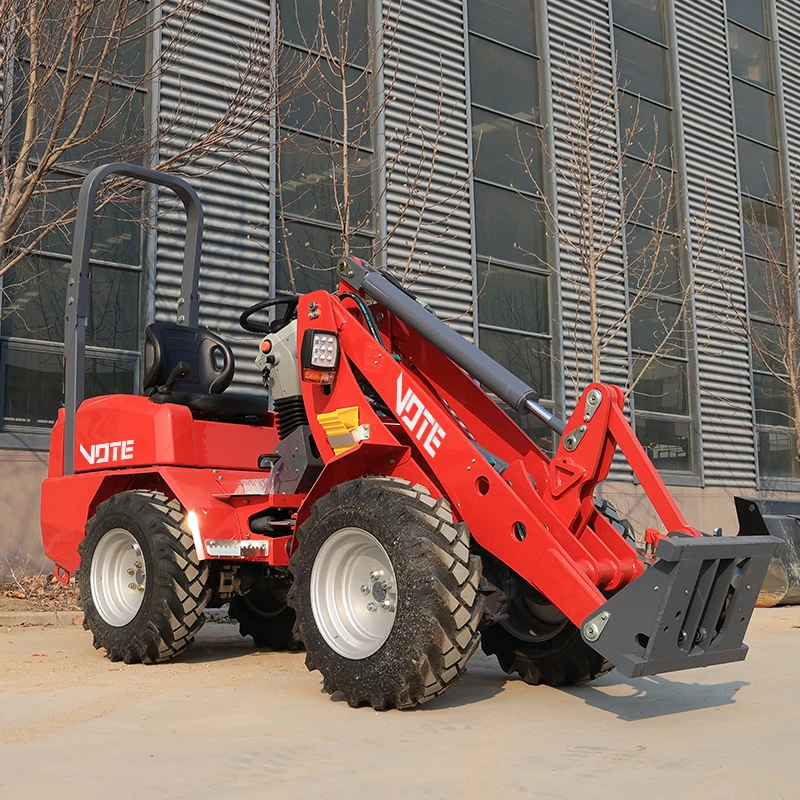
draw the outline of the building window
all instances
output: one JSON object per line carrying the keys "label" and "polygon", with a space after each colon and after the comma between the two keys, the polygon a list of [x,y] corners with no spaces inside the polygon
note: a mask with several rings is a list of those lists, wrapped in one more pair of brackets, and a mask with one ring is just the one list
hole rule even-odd
{"label": "building window", "polygon": [[760,476],[768,478],[800,479],[800,468],[794,424],[794,411],[786,365],[787,348],[786,325],[792,325],[793,313],[786,314],[794,299],[787,244],[786,210],[781,176],[781,133],[778,122],[772,42],[766,14],[768,7],[766,0],[727,0],[728,33],[737,142],[744,239],[745,261],[749,299],[749,317],[755,414]]}
{"label": "building window", "polygon": [[633,388],[632,403],[637,436],[659,472],[693,473],[692,433],[685,283],[678,209],[674,140],[674,124],[665,18],[662,0],[612,0],[614,42],[619,80],[619,123],[624,158],[622,176],[626,230],[625,241]]}
{"label": "building window", "polygon": [[[55,170],[50,170],[29,204],[10,247],[7,262],[17,255],[25,256],[0,278],[0,430],[6,434],[43,433],[52,426],[63,401],[64,313],[71,252],[73,213],[83,176],[97,164],[115,160],[142,160],[147,122],[146,50],[149,37],[138,32],[144,28],[144,4],[131,4],[132,21],[126,26],[126,43],[118,50],[113,66],[105,62],[98,68],[99,43],[106,38],[109,22],[99,19],[91,29],[94,43],[86,45],[75,63],[88,87],[96,70],[102,77],[92,96],[79,87],[72,93],[63,93],[63,71],[55,71],[45,86],[28,171],[34,170],[54,129],[53,119],[63,94],[68,100],[65,128],[79,120],[78,111],[86,96],[94,97],[74,146],[66,150]],[[144,251],[142,228],[143,196],[140,191],[106,203],[98,213],[90,256],[91,274],[90,309],[86,339],[86,397],[112,393],[136,393],[139,380],[140,293]],[[30,65],[23,41],[16,47],[14,99],[11,104],[10,126],[24,122]],[[38,45],[44,53],[64,39],[62,28],[44,26]],[[10,137],[9,157],[18,160],[21,151],[19,137]]]}
{"label": "building window", "polygon": [[373,105],[374,80],[371,57],[374,41],[370,33],[368,0],[316,0],[300,3],[279,0],[281,26],[280,87],[283,97],[279,111],[279,133],[277,175],[276,291],[302,293],[320,289],[332,290],[337,282],[333,259],[349,250],[350,255],[372,260],[376,221],[373,186],[376,168],[372,128],[376,112]]}
{"label": "building window", "polygon": [[[478,346],[537,391],[541,404],[552,409],[554,397],[550,295],[545,224],[541,207],[542,161],[540,134],[542,127],[539,93],[540,58],[537,45],[536,0],[468,0],[469,46],[475,228]],[[546,451],[553,451],[553,438],[549,430],[530,415],[511,414]]]}

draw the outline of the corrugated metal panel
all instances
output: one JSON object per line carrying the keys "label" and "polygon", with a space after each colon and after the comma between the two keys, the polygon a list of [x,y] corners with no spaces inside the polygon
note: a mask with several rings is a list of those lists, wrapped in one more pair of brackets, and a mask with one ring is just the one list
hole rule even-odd
{"label": "corrugated metal panel", "polygon": [[[781,66],[781,75],[790,171],[795,204],[800,202],[800,123],[800,8],[795,0],[776,0],[779,32],[778,38]],[[795,215],[799,211],[796,204]]]}
{"label": "corrugated metal panel", "polygon": [[[237,362],[236,381],[251,385],[260,378],[253,363],[255,352],[252,339],[238,327],[238,316],[245,307],[269,296],[269,155],[266,143],[260,152],[246,152],[233,161],[220,156],[207,158],[198,164],[191,179],[203,202],[206,223],[199,291],[201,296],[200,323],[221,334],[232,344]],[[259,0],[209,0],[185,30],[179,56],[162,80],[160,95],[159,126],[172,129],[159,155],[162,161],[218,120],[238,82],[241,64],[251,45],[255,25],[262,31],[268,23],[269,3]],[[155,313],[157,319],[174,319],[180,281],[184,220],[172,195],[162,193],[159,200]],[[268,125],[266,119],[238,143],[240,148],[266,140]]]}
{"label": "corrugated metal panel", "polygon": [[[386,231],[395,231],[387,246],[387,264],[404,267],[412,250],[411,266],[420,273],[414,276],[414,288],[461,334],[472,337],[472,238],[469,201],[469,149],[466,100],[466,72],[463,5],[449,0],[406,0],[402,3],[384,2],[384,12],[392,32],[388,34],[385,71],[389,103],[385,111],[386,159],[389,171],[386,195]],[[436,155],[432,162],[431,147],[420,148],[420,125],[429,139],[440,126],[441,134]],[[428,209],[421,213],[419,198],[408,209],[400,212],[408,203],[409,193],[429,196]],[[420,175],[422,185],[409,187],[409,176]],[[405,130],[414,134],[410,144],[401,142]],[[430,189],[424,188],[432,171]],[[421,172],[419,166],[421,156],[425,160]]]}
{"label": "corrugated metal panel", "polygon": [[[756,476],[749,357],[747,342],[735,333],[737,325],[730,307],[744,308],[746,289],[742,253],[742,233],[724,4],[723,0],[697,0],[692,3],[675,3],[686,162],[695,279],[699,294],[695,303],[705,483],[712,485],[753,485]],[[704,234],[700,228],[704,219],[709,230]]]}
{"label": "corrugated metal panel", "polygon": [[[569,104],[571,114],[577,114],[574,102],[574,81],[569,77],[575,70],[579,53],[587,61],[595,36],[596,58],[595,78],[599,101],[611,90],[614,71],[608,0],[587,0],[579,4],[572,0],[548,0],[549,48],[554,93],[553,112],[555,154],[560,170],[567,170],[571,153],[569,143],[569,119],[563,103]],[[574,407],[577,396],[591,379],[591,343],[588,312],[588,289],[579,289],[583,272],[575,255],[562,246],[560,250],[560,284],[563,333],[563,363],[566,407],[568,412]],[[601,325],[612,325],[626,315],[626,297],[622,243],[618,242],[609,252],[600,271],[600,291]],[[620,385],[627,384],[629,370],[627,334],[624,329],[604,350],[602,366],[603,380]],[[583,209],[576,195],[557,177],[557,206],[560,226],[572,237],[578,238],[580,221]],[[621,213],[620,202],[613,201],[607,204],[607,217],[602,224],[606,230],[613,228]],[[604,143],[612,153],[616,148],[616,129],[611,125]],[[617,182],[609,187],[609,193],[620,196]]]}

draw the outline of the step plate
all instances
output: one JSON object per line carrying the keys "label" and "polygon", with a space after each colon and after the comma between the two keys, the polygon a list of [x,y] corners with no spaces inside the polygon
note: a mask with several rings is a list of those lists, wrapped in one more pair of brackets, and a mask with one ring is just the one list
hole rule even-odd
{"label": "step plate", "polygon": [[616,594],[586,619],[580,629],[584,640],[613,664],[624,675],[630,678],[744,660],[748,649],[743,640],[770,560],[782,542],[773,536],[755,536],[742,538],[694,537],[674,534],[659,543],[656,553],[658,561],[641,576]]}

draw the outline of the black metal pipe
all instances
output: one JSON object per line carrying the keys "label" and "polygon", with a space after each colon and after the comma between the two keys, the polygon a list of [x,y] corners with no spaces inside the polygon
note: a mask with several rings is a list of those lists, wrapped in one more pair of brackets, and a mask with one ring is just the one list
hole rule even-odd
{"label": "black metal pipe", "polygon": [[353,258],[342,258],[338,265],[339,274],[353,287],[363,291],[409,325],[422,336],[443,352],[470,375],[498,396],[516,411],[534,414],[560,436],[564,431],[566,424],[537,402],[535,390],[465,339],[427,310],[409,294],[367,263]]}

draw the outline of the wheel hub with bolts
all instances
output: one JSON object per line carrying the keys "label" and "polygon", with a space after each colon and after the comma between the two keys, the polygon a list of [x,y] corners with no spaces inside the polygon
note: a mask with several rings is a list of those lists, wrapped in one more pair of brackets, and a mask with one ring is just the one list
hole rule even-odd
{"label": "wheel hub with bolts", "polygon": [[90,577],[93,602],[103,620],[113,627],[124,627],[134,619],[142,606],[146,584],[146,575],[141,548],[134,536],[127,530],[120,528],[114,528],[106,533],[98,543],[92,560]]}
{"label": "wheel hub with bolts", "polygon": [[365,530],[358,528],[344,528],[336,532],[326,540],[316,556],[312,570],[310,592],[311,605],[317,627],[328,645],[340,655],[356,660],[364,659],[378,651],[388,638],[393,626],[398,597],[394,570],[389,555],[377,539]]}

